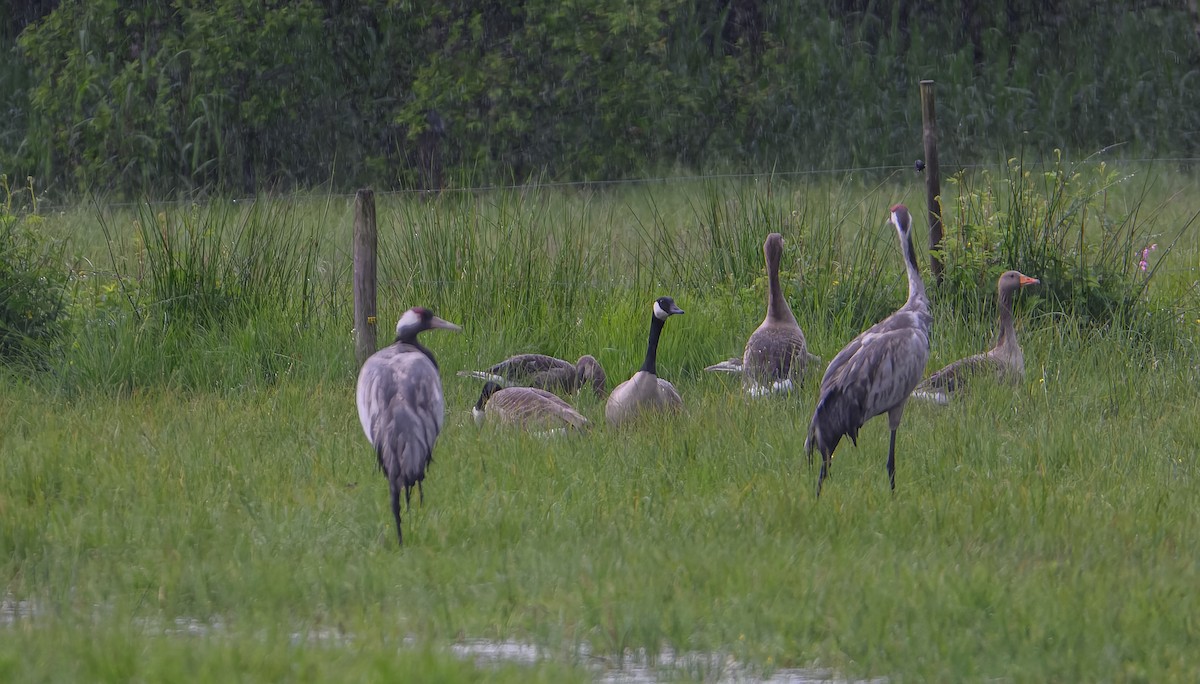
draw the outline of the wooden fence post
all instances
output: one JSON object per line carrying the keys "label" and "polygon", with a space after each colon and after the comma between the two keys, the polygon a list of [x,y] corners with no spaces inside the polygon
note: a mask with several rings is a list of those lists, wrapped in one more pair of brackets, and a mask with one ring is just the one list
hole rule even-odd
{"label": "wooden fence post", "polygon": [[929,230],[929,247],[931,251],[931,272],[940,285],[943,277],[943,264],[932,251],[939,247],[943,237],[942,214],[939,167],[937,145],[937,135],[934,80],[920,80],[920,90],[923,132],[923,139]]}
{"label": "wooden fence post", "polygon": [[355,351],[359,367],[376,351],[376,331],[377,239],[376,208],[372,189],[366,188],[357,191],[355,197],[353,268]]}

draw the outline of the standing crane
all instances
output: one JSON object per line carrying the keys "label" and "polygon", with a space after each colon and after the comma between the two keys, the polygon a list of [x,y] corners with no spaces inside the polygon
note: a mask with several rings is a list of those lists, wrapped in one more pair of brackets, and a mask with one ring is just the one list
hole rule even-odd
{"label": "standing crane", "polygon": [[887,468],[891,490],[895,490],[895,450],[896,434],[908,397],[921,379],[929,356],[929,334],[932,318],[911,237],[911,216],[905,206],[898,204],[891,207],[890,220],[897,230],[908,276],[908,299],[900,309],[857,336],[831,360],[822,379],[818,401],[809,427],[805,448],[811,466],[813,449],[820,450],[822,461],[816,491],[818,497],[832,461],[832,456],[842,437],[848,435],[856,447],[858,431],[866,421],[887,412],[890,432]]}
{"label": "standing crane", "polygon": [[406,506],[410,504],[412,486],[417,486],[423,503],[422,481],[432,458],[433,447],[444,422],[444,400],[437,362],[430,351],[418,342],[417,334],[429,329],[462,330],[459,326],[437,317],[429,309],[414,306],[403,314],[397,323],[395,343],[380,350],[367,359],[358,376],[356,397],[359,416],[365,434],[376,451],[379,468],[388,477],[391,505],[399,543],[403,543],[399,502],[400,490],[404,490]]}

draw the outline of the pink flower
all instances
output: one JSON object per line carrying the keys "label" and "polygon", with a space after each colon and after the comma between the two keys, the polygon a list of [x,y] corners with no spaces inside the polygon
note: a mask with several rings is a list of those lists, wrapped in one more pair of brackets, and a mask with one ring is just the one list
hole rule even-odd
{"label": "pink flower", "polygon": [[1148,265],[1148,258],[1151,252],[1157,249],[1157,243],[1153,243],[1153,244],[1143,249],[1141,253],[1141,259],[1139,262],[1139,267],[1141,271],[1146,272]]}

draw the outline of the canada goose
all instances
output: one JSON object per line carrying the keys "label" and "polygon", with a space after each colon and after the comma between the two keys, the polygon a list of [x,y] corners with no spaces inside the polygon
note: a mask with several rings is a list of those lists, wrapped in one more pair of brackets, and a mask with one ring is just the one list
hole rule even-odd
{"label": "canada goose", "polygon": [[551,430],[565,428],[586,428],[590,422],[569,404],[558,396],[539,388],[527,387],[502,388],[498,383],[490,381],[484,385],[479,399],[473,409],[473,415],[477,424],[481,425],[487,420],[538,430]]}
{"label": "canada goose", "polygon": [[752,396],[758,397],[775,392],[788,392],[803,382],[804,371],[809,360],[805,338],[782,292],[779,276],[779,271],[783,250],[783,237],[778,233],[770,233],[766,239],[763,248],[769,283],[766,318],[748,339],[742,358],[733,359],[707,367],[705,371],[742,373],[744,390]]}
{"label": "canada goose", "polygon": [[677,391],[670,382],[657,377],[656,358],[657,349],[663,326],[670,315],[684,314],[671,297],[661,297],[654,301],[647,352],[641,368],[628,380],[617,386],[608,397],[605,409],[606,418],[609,424],[615,426],[625,423],[644,411],[669,410],[678,411],[682,409],[682,401]]}
{"label": "canada goose", "polygon": [[819,396],[804,446],[811,465],[814,447],[823,455],[816,491],[818,497],[828,472],[833,454],[842,436],[849,436],[856,446],[859,428],[870,418],[887,412],[890,432],[887,468],[891,489],[895,490],[895,440],[907,398],[921,378],[929,356],[929,333],[932,320],[911,237],[911,217],[905,206],[897,204],[891,208],[890,221],[897,229],[908,276],[908,300],[899,310],[854,338],[830,363],[822,379]]}
{"label": "canada goose", "polygon": [[502,386],[525,386],[560,392],[572,393],[588,384],[599,398],[607,395],[606,374],[597,360],[592,355],[584,355],[574,364],[564,360],[541,354],[521,354],[509,358],[482,371],[458,371],[459,376],[476,378],[494,382]]}
{"label": "canada goose", "polygon": [[912,396],[944,405],[949,403],[950,398],[971,376],[991,374],[1002,382],[1016,383],[1024,378],[1024,357],[1013,326],[1012,305],[1014,294],[1020,288],[1041,282],[1011,269],[1002,274],[998,280],[999,329],[996,342],[992,349],[951,363],[931,375],[917,386]]}
{"label": "canada goose", "polygon": [[432,329],[461,330],[459,326],[439,318],[423,307],[414,307],[405,312],[398,321],[395,343],[380,350],[367,359],[358,376],[356,397],[359,416],[365,434],[376,451],[379,466],[389,480],[391,506],[399,543],[403,542],[399,504],[400,489],[404,489],[406,504],[410,502],[411,488],[416,485],[423,499],[422,483],[426,469],[432,460],[432,450],[444,421],[444,401],[437,363],[430,351],[417,341],[419,332]]}

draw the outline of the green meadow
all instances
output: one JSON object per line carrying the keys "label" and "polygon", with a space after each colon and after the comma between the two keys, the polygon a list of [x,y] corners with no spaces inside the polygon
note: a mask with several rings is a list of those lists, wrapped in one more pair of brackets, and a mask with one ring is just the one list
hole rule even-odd
{"label": "green meadow", "polygon": [[[762,241],[773,230],[785,235],[784,290],[814,352],[829,361],[850,338],[903,303],[907,283],[887,208],[899,201],[913,209],[920,253],[926,254],[924,180],[911,171],[661,182],[612,187],[529,187],[437,197],[378,194],[380,345],[406,307],[423,304],[464,329],[422,335],[440,363],[448,413],[420,503],[404,512],[405,547],[397,547],[383,478],[355,415],[352,296],[353,197],[312,194],[190,204],[108,206],[98,201],[7,215],[50,241],[46,249],[67,266],[61,336],[0,375],[0,681],[590,681],[605,677],[672,681],[788,678],[908,681],[1200,681],[1200,523],[1197,268],[1200,264],[1195,176],[1175,168],[1053,163],[976,170],[944,185],[948,269],[941,287],[927,274],[935,317],[929,371],[990,345],[995,323],[995,276],[1011,267],[1043,280],[1018,296],[1016,316],[1027,376],[1016,388],[980,381],[947,408],[911,402],[898,435],[896,493],[887,489],[887,420],[876,419],[838,449],[820,501],[802,445],[819,386],[819,370],[793,396],[749,400],[733,377],[703,373],[704,366],[737,354],[765,311]],[[669,293],[687,313],[667,321],[657,363],[685,398],[684,414],[614,431],[603,424],[603,402],[585,393],[574,400],[595,425],[586,435],[555,440],[474,424],[469,413],[481,383],[454,375],[523,352],[598,357],[614,387],[641,364],[653,297]],[[481,643],[536,651],[537,658],[479,657]]]}

